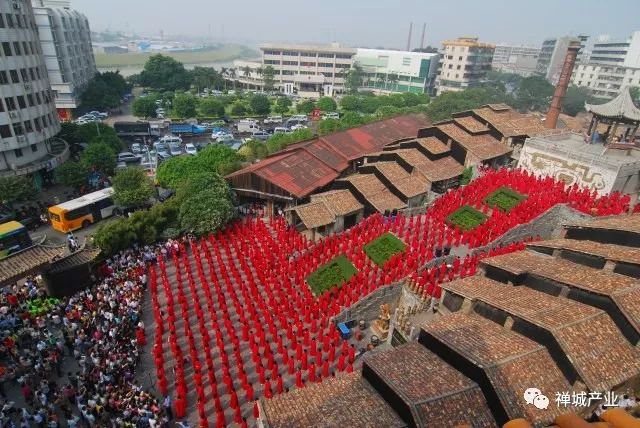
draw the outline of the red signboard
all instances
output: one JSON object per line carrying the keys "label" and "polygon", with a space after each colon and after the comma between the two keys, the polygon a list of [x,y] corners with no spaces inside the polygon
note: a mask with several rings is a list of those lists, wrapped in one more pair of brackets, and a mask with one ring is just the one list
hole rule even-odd
{"label": "red signboard", "polygon": [[59,119],[59,120],[64,122],[67,121],[71,120],[70,113],[69,109],[63,108],[58,108],[57,111]]}
{"label": "red signboard", "polygon": [[321,117],[320,110],[319,108],[314,108],[311,113],[311,119],[315,121],[318,120],[320,120]]}

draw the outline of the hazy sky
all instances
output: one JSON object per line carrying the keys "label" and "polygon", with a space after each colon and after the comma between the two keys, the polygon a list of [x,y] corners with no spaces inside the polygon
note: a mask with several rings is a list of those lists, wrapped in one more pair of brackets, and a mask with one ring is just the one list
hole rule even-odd
{"label": "hazy sky", "polygon": [[218,40],[254,43],[271,41],[288,42],[312,42],[325,43],[333,40],[353,46],[401,48],[406,46],[409,22],[413,20],[412,48],[419,44],[423,22],[427,22],[426,43],[439,46],[443,39],[467,35],[478,35],[483,41],[538,45],[547,36],[582,33],[590,35],[609,34],[614,37],[625,37],[635,30],[640,30],[640,0],[373,0],[240,0],[230,1],[208,0],[72,0],[72,7],[86,14],[94,31],[107,29],[134,31],[157,36],[162,28],[165,34],[181,34],[197,36],[211,36]]}

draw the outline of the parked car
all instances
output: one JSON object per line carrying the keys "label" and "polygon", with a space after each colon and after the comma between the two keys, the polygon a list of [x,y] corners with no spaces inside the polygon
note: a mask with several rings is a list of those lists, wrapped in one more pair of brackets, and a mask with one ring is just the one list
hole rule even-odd
{"label": "parked car", "polygon": [[329,119],[339,119],[339,113],[337,112],[330,112],[322,115],[322,119],[324,120]]}
{"label": "parked car", "polygon": [[284,127],[275,127],[273,130],[273,134],[280,133],[290,133],[292,132],[291,129]]}
{"label": "parked car", "polygon": [[308,121],[308,119],[307,115],[299,114],[300,115],[295,115],[291,116],[289,120],[300,121]]}
{"label": "parked car", "polygon": [[95,117],[97,117],[103,119],[107,118],[109,115],[109,114],[105,112],[92,111],[87,114],[89,114]]}
{"label": "parked car", "polygon": [[230,141],[234,139],[234,136],[231,134],[223,134],[216,138],[216,142],[221,143],[226,141]]}
{"label": "parked car", "polygon": [[222,127],[226,125],[226,122],[223,120],[217,120],[210,123],[211,128],[212,127]]}
{"label": "parked car", "polygon": [[270,136],[270,134],[264,131],[256,131],[251,134],[251,138],[258,140],[267,140]]}
{"label": "parked car", "polygon": [[197,154],[197,150],[195,145],[191,143],[187,143],[185,146],[185,152],[190,155],[195,155]]}
{"label": "parked car", "polygon": [[300,124],[296,124],[296,125],[291,126],[290,130],[294,131],[302,129],[306,129],[309,128],[305,125]]}
{"label": "parked car", "polygon": [[157,156],[159,160],[163,160],[167,159],[171,156],[169,152],[165,143],[160,142],[156,142],[155,144],[154,142],[154,149],[156,150]]}
{"label": "parked car", "polygon": [[140,158],[140,157],[131,152],[122,152],[118,154],[117,162],[121,162],[130,163],[134,163],[139,162]]}
{"label": "parked car", "polygon": [[282,116],[270,116],[266,118],[265,118],[263,122],[265,124],[278,124],[282,123],[283,119]]}
{"label": "parked car", "polygon": [[180,144],[173,143],[169,145],[170,151],[171,156],[180,156],[182,153],[182,148]]}
{"label": "parked car", "polygon": [[211,138],[215,140],[220,137],[226,135],[232,135],[231,132],[226,129],[222,128],[223,129],[214,129],[211,135]]}

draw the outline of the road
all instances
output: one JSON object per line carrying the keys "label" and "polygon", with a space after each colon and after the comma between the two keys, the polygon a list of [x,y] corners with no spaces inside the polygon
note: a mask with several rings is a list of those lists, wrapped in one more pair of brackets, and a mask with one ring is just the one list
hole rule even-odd
{"label": "road", "polygon": [[[66,244],[66,234],[53,229],[50,224],[48,225],[39,227],[39,228],[31,232],[30,235],[34,241],[39,240],[44,235],[46,235],[46,244],[51,245],[62,245]],[[80,244],[84,243],[86,237],[94,233],[98,229],[98,224],[94,224],[90,226],[73,232]]]}

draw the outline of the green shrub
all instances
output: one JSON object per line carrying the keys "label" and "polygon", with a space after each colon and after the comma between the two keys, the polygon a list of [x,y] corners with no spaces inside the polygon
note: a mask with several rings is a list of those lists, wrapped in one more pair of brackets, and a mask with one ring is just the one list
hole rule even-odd
{"label": "green shrub", "polygon": [[371,260],[379,266],[381,267],[393,256],[404,251],[405,245],[401,240],[388,231],[364,246],[364,251]]}
{"label": "green shrub", "polygon": [[518,205],[522,201],[528,197],[519,193],[507,187],[502,187],[489,194],[484,200],[485,204],[492,207],[496,207],[505,212],[509,212],[513,208]]}
{"label": "green shrub", "polygon": [[353,265],[344,255],[339,255],[327,263],[321,266],[308,276],[306,280],[310,287],[313,293],[317,296],[328,290],[340,285],[348,280],[357,273],[357,269]]}
{"label": "green shrub", "polygon": [[464,205],[450,215],[446,218],[447,222],[458,227],[463,230],[467,231],[473,229],[484,222],[489,217],[468,205]]}

